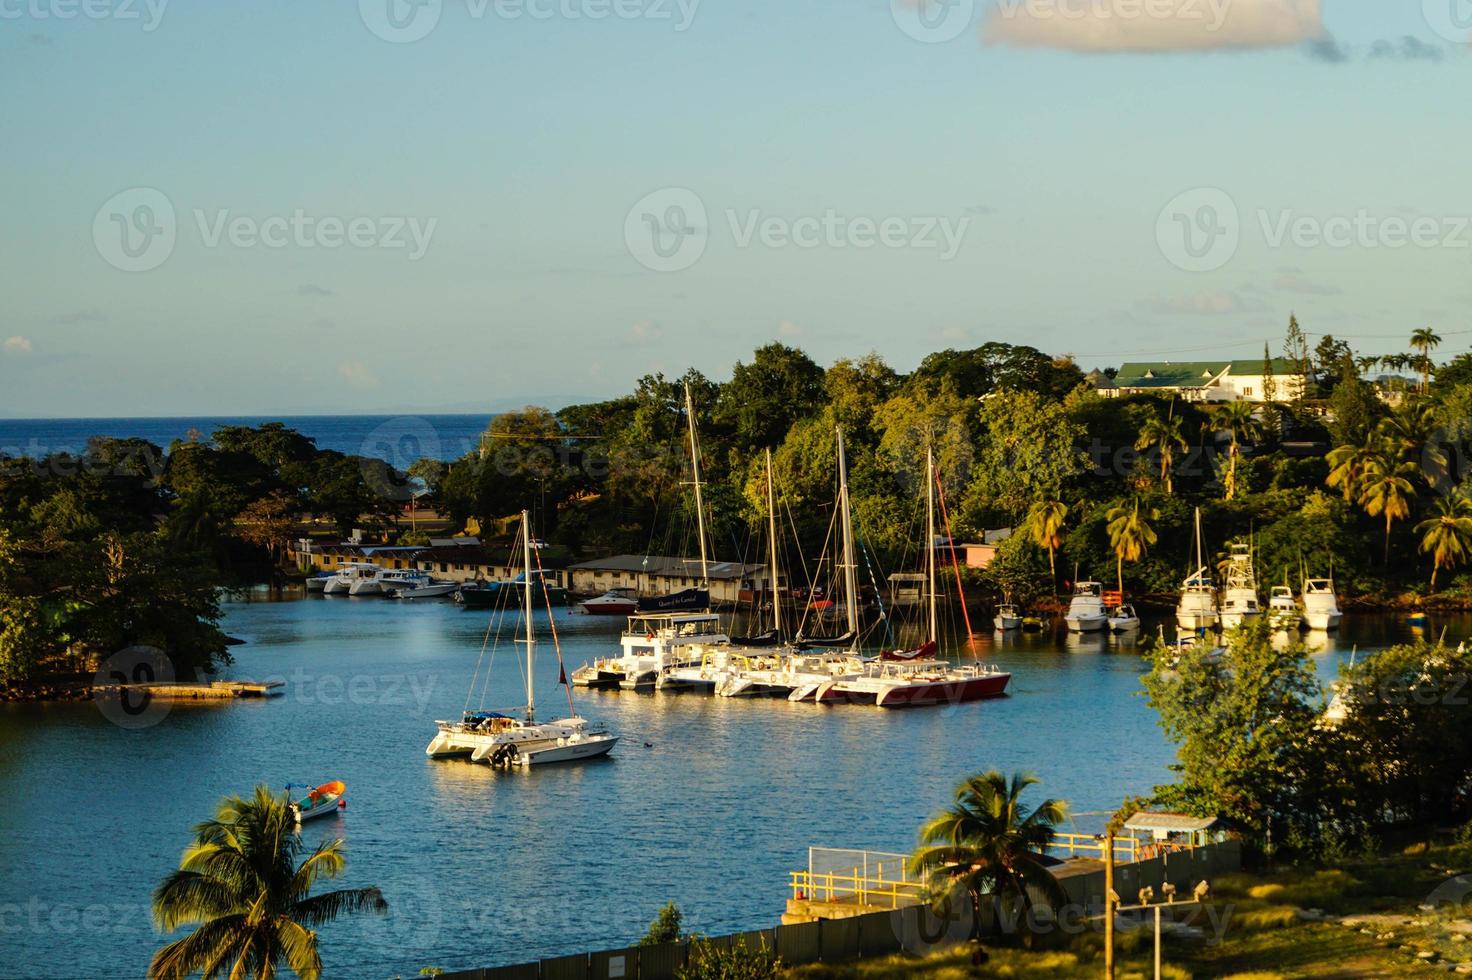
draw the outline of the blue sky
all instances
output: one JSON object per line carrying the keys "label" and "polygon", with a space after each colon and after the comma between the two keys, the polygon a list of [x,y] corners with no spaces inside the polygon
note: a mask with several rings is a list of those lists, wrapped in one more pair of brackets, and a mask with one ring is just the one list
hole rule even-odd
{"label": "blue sky", "polygon": [[[51,416],[469,410],[518,401],[591,399],[627,391],[639,373],[695,366],[717,378],[758,345],[779,338],[826,362],[875,349],[904,371],[931,350],[998,340],[1076,354],[1086,367],[1142,358],[1258,357],[1294,310],[1311,334],[1335,333],[1372,352],[1396,349],[1413,328],[1434,324],[1452,354],[1472,344],[1472,200],[1465,175],[1472,137],[1459,109],[1472,74],[1469,0],[1214,0],[952,0],[920,21],[906,0],[749,0],[429,0],[417,11],[402,0],[165,4],[158,0],[42,0],[0,0],[0,122],[6,162],[0,200],[0,415]],[[1152,3],[1165,14],[1130,20],[1129,10]],[[390,2],[416,41],[383,18]]]}

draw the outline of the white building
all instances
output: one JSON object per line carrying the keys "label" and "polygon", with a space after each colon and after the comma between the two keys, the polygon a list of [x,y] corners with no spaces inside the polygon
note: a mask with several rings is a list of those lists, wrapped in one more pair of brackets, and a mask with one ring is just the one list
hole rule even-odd
{"label": "white building", "polygon": [[[1107,397],[1141,394],[1171,394],[1193,402],[1214,402],[1237,401],[1265,402],[1269,379],[1264,373],[1264,362],[1259,358],[1233,362],[1129,363],[1123,365],[1109,386],[1099,385],[1100,394]],[[1276,358],[1271,364],[1274,401],[1292,401],[1302,397],[1307,388],[1307,379],[1292,361]]]}

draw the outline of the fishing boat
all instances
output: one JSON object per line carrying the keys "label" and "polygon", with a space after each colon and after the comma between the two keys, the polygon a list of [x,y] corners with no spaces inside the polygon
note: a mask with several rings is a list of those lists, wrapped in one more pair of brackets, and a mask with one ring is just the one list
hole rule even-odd
{"label": "fishing boat", "polygon": [[1225,582],[1219,619],[1224,628],[1237,628],[1257,619],[1262,613],[1255,574],[1253,550],[1250,544],[1245,542],[1235,542],[1231,544],[1226,567]]}
{"label": "fishing boat", "polygon": [[1103,585],[1097,582],[1078,582],[1075,586],[1068,610],[1065,615],[1065,622],[1070,632],[1079,633],[1099,632],[1107,627],[1109,618],[1105,610],[1103,599]]}
{"label": "fishing boat", "polygon": [[1342,619],[1342,613],[1337,601],[1333,576],[1326,578],[1305,578],[1302,589],[1303,619],[1310,630],[1327,631],[1338,629]]}
{"label": "fishing boat", "polygon": [[1292,589],[1286,584],[1272,587],[1269,595],[1268,611],[1269,623],[1275,631],[1298,632],[1303,625],[1303,615]]}
{"label": "fishing boat", "polygon": [[1141,621],[1132,604],[1122,603],[1110,612],[1108,619],[1108,625],[1111,632],[1116,633],[1123,633],[1138,630],[1141,625]]}
{"label": "fishing boat", "polygon": [[1016,606],[1010,603],[1004,603],[999,605],[993,620],[996,631],[1006,632],[1019,629],[1023,626],[1024,618]]}
{"label": "fishing boat", "polygon": [[939,648],[937,566],[935,524],[935,493],[936,477],[932,452],[927,450],[927,490],[926,501],[927,535],[925,589],[928,607],[928,637],[915,651],[893,652],[876,660],[863,662],[861,671],[856,676],[826,680],[816,687],[812,698],[823,705],[841,702],[868,704],[889,708],[961,703],[1002,696],[1010,680],[1011,674],[980,663],[957,665],[935,658]]}
{"label": "fishing boat", "polygon": [[581,609],[585,614],[603,616],[626,616],[636,611],[638,606],[638,601],[632,590],[620,588],[610,590],[597,597],[586,600],[579,604]]}
{"label": "fishing boat", "polygon": [[[528,767],[534,765],[585,760],[608,754],[619,739],[603,726],[593,725],[576,714],[568,686],[569,716],[540,724],[535,719],[534,659],[536,646],[534,581],[540,576],[522,575],[522,609],[525,622],[525,660],[526,706],[522,719],[501,712],[465,712],[459,722],[437,721],[437,733],[425,750],[431,758],[467,756],[474,762],[486,762],[497,768]],[[532,568],[532,542],[529,514],[523,510],[521,534],[527,570]],[[552,634],[555,646],[556,632],[554,624]],[[547,604],[550,620],[551,604]]]}
{"label": "fishing boat", "polygon": [[288,798],[292,789],[310,789],[308,794],[288,803],[288,809],[296,823],[300,823],[331,814],[346,808],[345,792],[347,787],[343,781],[331,781],[311,789],[309,783],[288,783],[286,787]]}
{"label": "fishing boat", "polygon": [[1216,628],[1220,623],[1217,605],[1217,597],[1213,579],[1204,564],[1200,512],[1198,507],[1195,512],[1195,529],[1194,538],[1196,571],[1184,580],[1177,609],[1177,625],[1180,630],[1194,632],[1199,630]]}

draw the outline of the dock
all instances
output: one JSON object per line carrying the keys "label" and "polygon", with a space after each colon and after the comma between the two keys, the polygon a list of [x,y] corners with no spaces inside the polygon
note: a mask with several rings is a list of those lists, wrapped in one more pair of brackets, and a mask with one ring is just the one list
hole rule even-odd
{"label": "dock", "polygon": [[285,681],[222,680],[207,683],[185,682],[162,682],[110,685],[102,690],[120,693],[125,692],[136,693],[160,700],[221,700],[276,697],[284,693]]}

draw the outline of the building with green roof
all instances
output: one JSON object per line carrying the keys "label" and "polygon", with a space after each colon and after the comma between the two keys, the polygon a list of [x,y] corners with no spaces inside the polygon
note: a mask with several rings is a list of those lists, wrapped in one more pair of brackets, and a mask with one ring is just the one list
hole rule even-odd
{"label": "building with green roof", "polygon": [[1196,402],[1248,401],[1266,402],[1268,388],[1272,386],[1274,401],[1289,401],[1299,398],[1306,389],[1307,379],[1294,362],[1279,358],[1271,361],[1271,386],[1262,359],[1234,361],[1151,362],[1125,363],[1108,386],[1099,385],[1100,393],[1108,397],[1138,394],[1165,394]]}

